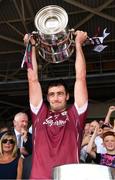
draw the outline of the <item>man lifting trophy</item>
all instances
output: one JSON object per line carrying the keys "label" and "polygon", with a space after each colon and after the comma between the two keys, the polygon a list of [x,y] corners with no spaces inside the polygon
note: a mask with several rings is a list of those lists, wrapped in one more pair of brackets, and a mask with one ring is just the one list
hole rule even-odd
{"label": "man lifting trophy", "polygon": [[[43,8],[36,14],[35,19],[35,25],[37,30],[30,34],[26,34],[24,37],[24,42],[26,45],[26,49],[22,65],[26,62],[27,66],[27,73],[29,88],[29,96],[30,106],[32,117],[33,148],[32,159],[32,168],[31,172],[30,179],[40,179],[49,180],[53,179],[53,171],[55,167],[66,165],[79,163],[80,150],[82,138],[83,131],[85,120],[87,116],[88,100],[87,86],[86,79],[86,66],[85,59],[82,47],[88,39],[88,42],[94,43],[93,39],[87,37],[87,32],[78,30],[76,31],[67,29],[68,17],[66,11],[62,8],[58,6],[52,5]],[[74,96],[74,103],[71,105],[67,105],[70,96],[66,82],[62,79],[60,79],[49,82],[48,86],[46,90],[47,105],[43,99],[43,94],[41,84],[38,77],[38,72],[36,56],[36,48],[38,48],[38,51],[41,57],[50,63],[61,63],[69,59],[75,49],[76,54],[75,67],[75,73]]]}

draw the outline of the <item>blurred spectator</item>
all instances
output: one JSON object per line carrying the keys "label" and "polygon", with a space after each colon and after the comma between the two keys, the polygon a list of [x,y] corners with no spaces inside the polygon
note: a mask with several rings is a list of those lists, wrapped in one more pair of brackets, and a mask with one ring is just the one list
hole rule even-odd
{"label": "blurred spectator", "polygon": [[112,131],[113,128],[108,124],[103,124],[101,128],[102,128],[103,132],[104,133],[108,131]]}
{"label": "blurred spectator", "polygon": [[99,120],[99,125],[101,128],[104,123],[104,120]]}
{"label": "blurred spectator", "polygon": [[111,167],[115,168],[115,133],[110,131],[104,133],[103,136],[103,142],[105,147],[107,151],[108,152],[104,154],[102,153],[98,153],[92,149],[94,141],[98,133],[98,129],[99,131],[98,127],[95,127],[95,130],[91,138],[87,147],[87,153],[94,159],[95,163],[102,165],[110,166]]}
{"label": "blurred spectator", "polygon": [[91,122],[90,125],[89,131],[91,136],[94,132],[96,127],[98,128],[98,133],[94,141],[96,146],[97,152],[98,153],[106,153],[106,149],[103,145],[102,133],[103,133],[102,129],[100,128],[99,123],[95,120]]}
{"label": "blurred spectator", "polygon": [[16,139],[13,133],[12,133],[8,131],[9,132],[7,132],[1,137],[0,144],[0,179],[21,179],[22,175],[22,163],[23,161],[21,157],[20,159],[18,155],[17,157],[17,146]]}
{"label": "blurred spectator", "polygon": [[[81,149],[80,154],[80,160],[83,164],[84,163],[87,161],[88,163],[92,162],[91,158],[89,158],[86,151],[87,147],[88,144],[90,140],[93,133],[94,133],[95,127],[99,128],[98,129],[98,133],[94,141],[94,142],[93,146],[97,153],[106,153],[106,149],[103,145],[103,141],[102,137],[103,131],[100,127],[99,123],[95,120],[93,121],[92,122],[88,124],[88,132],[87,130],[86,132],[84,128],[84,134],[82,141]],[[87,123],[86,126],[87,128]]]}
{"label": "blurred spectator", "polygon": [[25,157],[31,154],[32,154],[32,136],[28,131],[28,117],[26,113],[20,112],[16,114],[13,121],[14,126],[14,130],[13,130],[15,134],[16,135],[18,148],[20,149],[20,153]]}

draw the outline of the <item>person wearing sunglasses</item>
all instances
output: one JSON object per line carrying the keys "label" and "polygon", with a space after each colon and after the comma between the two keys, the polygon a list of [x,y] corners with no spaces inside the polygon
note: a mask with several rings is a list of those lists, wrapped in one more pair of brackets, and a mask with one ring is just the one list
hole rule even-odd
{"label": "person wearing sunglasses", "polygon": [[12,132],[8,131],[1,137],[0,142],[0,179],[21,179],[22,175],[22,169],[23,159],[17,155],[17,142],[15,136]]}

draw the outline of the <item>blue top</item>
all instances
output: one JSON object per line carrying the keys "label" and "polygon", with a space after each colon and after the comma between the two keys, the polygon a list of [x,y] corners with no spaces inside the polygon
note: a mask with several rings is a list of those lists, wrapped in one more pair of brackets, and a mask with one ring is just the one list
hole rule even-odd
{"label": "blue top", "polygon": [[19,157],[16,158],[12,161],[8,163],[2,164],[1,162],[0,165],[0,179],[3,179],[1,180],[6,179],[16,179],[17,175],[17,170]]}

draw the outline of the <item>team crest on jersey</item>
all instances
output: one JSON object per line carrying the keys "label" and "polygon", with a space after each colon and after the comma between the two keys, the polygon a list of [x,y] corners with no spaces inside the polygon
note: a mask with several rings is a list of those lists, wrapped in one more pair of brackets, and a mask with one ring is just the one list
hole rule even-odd
{"label": "team crest on jersey", "polygon": [[57,126],[61,127],[65,125],[67,122],[68,120],[69,122],[68,114],[67,116],[67,111],[63,111],[65,112],[58,113],[50,112],[48,118],[46,118],[46,119],[43,123],[43,125],[47,124],[49,126]]}

